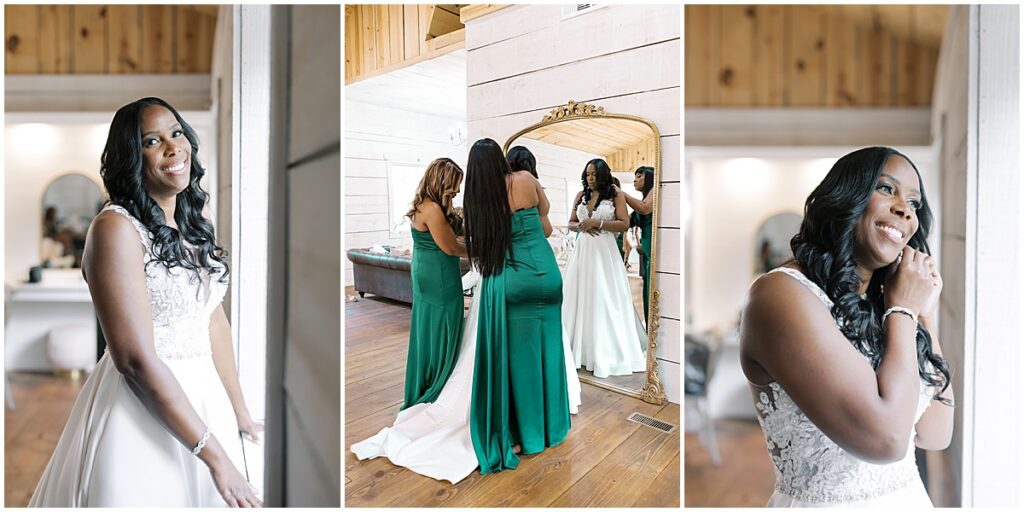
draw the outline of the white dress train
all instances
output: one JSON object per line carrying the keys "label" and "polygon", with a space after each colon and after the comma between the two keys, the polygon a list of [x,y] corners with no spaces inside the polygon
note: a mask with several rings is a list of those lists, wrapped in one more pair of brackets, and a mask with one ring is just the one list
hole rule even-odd
{"label": "white dress train", "polygon": [[[100,360],[79,394],[58,443],[29,503],[32,507],[226,507],[216,489],[208,468],[171,434],[135,395],[107,352]],[[218,281],[222,271],[196,282],[189,281],[192,275],[178,267],[169,270],[157,262],[146,266],[146,283],[153,320],[155,349],[158,356],[174,375],[192,406],[224,448],[232,462],[242,471],[242,448],[232,407],[213,363],[209,330],[210,316],[222,300],[227,286]],[[141,237],[147,264],[152,259],[150,235],[143,225],[120,206],[106,207],[129,218]]]}
{"label": "white dress train", "polygon": [[[572,351],[574,368],[584,367],[598,378],[629,374],[646,370],[645,348],[647,336],[633,301],[623,261],[612,232],[602,231],[596,236],[580,232],[563,274],[563,292],[562,315],[563,338]],[[616,220],[614,203],[608,199],[600,202],[591,215],[585,204],[577,204],[577,218],[581,221],[591,218],[597,220],[612,221]]]}
{"label": "white dress train", "polygon": [[[476,350],[477,319],[479,311],[479,294],[475,293],[466,319],[463,325],[463,334],[457,362],[447,382],[435,402],[417,404],[399,412],[392,427],[386,427],[373,436],[349,447],[360,461],[385,456],[393,463],[437,480],[446,480],[454,484],[469,476],[479,465],[472,443],[469,420],[473,373]],[[571,359],[567,358],[567,379],[569,394],[570,413],[578,413],[581,388],[576,372],[568,363]],[[463,276],[463,289],[476,287],[480,280],[480,273],[472,271]]]}

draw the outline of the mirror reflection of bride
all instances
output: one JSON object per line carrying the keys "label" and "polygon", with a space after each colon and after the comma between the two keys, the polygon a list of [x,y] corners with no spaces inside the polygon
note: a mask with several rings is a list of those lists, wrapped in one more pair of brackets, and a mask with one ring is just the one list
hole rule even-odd
{"label": "mirror reflection of bride", "polygon": [[572,351],[576,368],[584,367],[600,379],[614,375],[626,375],[646,370],[646,333],[634,307],[621,253],[614,235],[629,229],[629,218],[623,193],[614,187],[610,168],[604,159],[596,158],[587,162],[583,175],[583,190],[576,195],[569,221],[569,229],[579,233],[563,277],[563,335]]}

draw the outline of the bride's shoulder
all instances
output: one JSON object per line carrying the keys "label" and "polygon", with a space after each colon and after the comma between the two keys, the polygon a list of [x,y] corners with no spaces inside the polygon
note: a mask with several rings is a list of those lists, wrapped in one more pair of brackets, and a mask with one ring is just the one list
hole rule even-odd
{"label": "bride's shoulder", "polygon": [[806,279],[797,267],[781,267],[788,270],[779,270],[763,274],[753,281],[748,291],[744,307],[744,316],[751,315],[758,318],[788,322],[790,318],[811,315],[831,315],[815,293],[810,289]]}

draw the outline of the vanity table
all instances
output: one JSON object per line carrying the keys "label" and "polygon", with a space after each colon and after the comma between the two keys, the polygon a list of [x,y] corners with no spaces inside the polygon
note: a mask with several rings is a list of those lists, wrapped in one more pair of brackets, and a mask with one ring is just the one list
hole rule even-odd
{"label": "vanity table", "polygon": [[[5,345],[6,369],[10,371],[53,371],[52,367],[46,355],[46,337],[53,328],[68,325],[83,325],[95,327],[96,323],[95,314],[87,284],[82,277],[79,269],[57,270],[45,269],[39,283],[21,283],[12,285],[5,330]],[[88,342],[93,348],[96,344],[95,337]]]}

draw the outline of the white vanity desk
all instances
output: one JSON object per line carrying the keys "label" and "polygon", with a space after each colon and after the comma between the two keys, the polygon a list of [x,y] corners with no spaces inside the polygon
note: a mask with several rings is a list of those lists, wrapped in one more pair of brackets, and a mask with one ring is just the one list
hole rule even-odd
{"label": "white vanity desk", "polygon": [[[46,355],[47,336],[52,329],[66,325],[96,326],[95,313],[87,285],[81,275],[80,269],[56,270],[45,269],[40,283],[20,283],[12,286],[5,330],[5,347],[6,367],[7,371],[47,371],[54,370]],[[89,350],[95,351],[96,340],[94,335],[91,340]]]}

